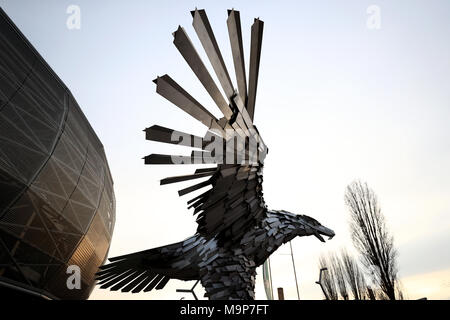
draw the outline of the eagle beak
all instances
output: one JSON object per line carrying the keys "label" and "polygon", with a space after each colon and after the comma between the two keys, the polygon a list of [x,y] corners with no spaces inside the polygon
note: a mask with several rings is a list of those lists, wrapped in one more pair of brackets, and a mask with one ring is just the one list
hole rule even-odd
{"label": "eagle beak", "polygon": [[335,235],[334,231],[328,228],[321,225],[320,226],[316,226],[315,228],[317,232],[315,235],[320,241],[325,242],[325,241],[321,235],[327,236],[329,237],[328,240],[332,239]]}

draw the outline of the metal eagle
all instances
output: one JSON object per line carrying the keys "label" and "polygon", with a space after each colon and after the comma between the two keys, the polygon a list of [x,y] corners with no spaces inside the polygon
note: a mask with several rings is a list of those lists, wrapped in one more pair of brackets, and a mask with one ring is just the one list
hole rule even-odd
{"label": "metal eagle", "polygon": [[155,125],[145,130],[147,140],[179,145],[195,148],[190,156],[178,156],[154,154],[145,157],[145,163],[153,165],[166,164],[215,164],[211,167],[197,169],[193,174],[162,179],[160,185],[202,178],[206,180],[179,191],[180,197],[205,187],[210,189],[188,201],[189,209],[193,208],[198,225],[197,232],[186,240],[165,246],[112,258],[109,264],[101,266],[96,278],[100,287],[136,293],[162,289],[170,279],[189,280],[200,280],[209,299],[254,299],[256,269],[280,246],[296,237],[313,235],[323,241],[322,235],[332,238],[335,233],[307,215],[298,215],[285,211],[270,211],[264,202],[262,188],[264,159],[269,151],[253,122],[259,70],[263,29],[264,22],[256,18],[251,28],[251,38],[248,89],[245,68],[239,11],[228,10],[227,23],[237,83],[237,91],[233,85],[206,14],[204,10],[192,10],[194,28],[225,94],[226,100],[210,74],[185,31],[181,26],[173,33],[175,45],[224,116],[219,120],[166,74],[154,80],[159,94],[208,127],[206,135],[201,137]]}

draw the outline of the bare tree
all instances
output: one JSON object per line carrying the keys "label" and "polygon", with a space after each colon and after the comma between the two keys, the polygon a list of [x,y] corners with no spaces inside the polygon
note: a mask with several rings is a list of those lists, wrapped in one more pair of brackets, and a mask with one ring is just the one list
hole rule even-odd
{"label": "bare tree", "polygon": [[377,198],[374,192],[368,187],[367,183],[363,183],[356,181],[348,186],[345,195],[345,200],[346,204],[350,210],[351,220],[350,226],[353,243],[356,249],[360,252],[364,266],[369,270],[374,282],[379,286],[384,294],[391,300],[396,300],[397,262],[397,253],[394,247],[394,241],[386,226],[384,217],[378,204]]}
{"label": "bare tree", "polygon": [[408,300],[408,298],[404,289],[402,282],[399,280],[397,280],[396,283],[396,299],[399,300]]}
{"label": "bare tree", "polygon": [[350,256],[348,252],[344,248],[341,251],[341,258],[344,274],[345,279],[352,293],[355,300],[361,300],[365,299],[367,288],[364,275],[354,257]]}
{"label": "bare tree", "polygon": [[339,294],[343,300],[348,300],[349,298],[344,272],[344,268],[341,259],[335,254],[331,254],[330,257],[331,266],[333,271],[334,276],[337,289],[339,293]]}
{"label": "bare tree", "polygon": [[376,296],[373,290],[370,286],[367,286],[367,297],[371,300],[376,300]]}
{"label": "bare tree", "polygon": [[336,289],[335,280],[333,272],[333,270],[330,264],[329,259],[323,255],[319,258],[319,265],[320,269],[326,268],[327,270],[322,274],[322,278],[321,281],[322,287],[325,292],[325,298],[329,299],[330,300],[338,300],[338,294]]}

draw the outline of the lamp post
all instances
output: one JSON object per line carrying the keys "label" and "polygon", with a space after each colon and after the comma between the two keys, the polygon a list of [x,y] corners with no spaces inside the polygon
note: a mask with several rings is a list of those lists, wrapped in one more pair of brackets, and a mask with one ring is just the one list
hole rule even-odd
{"label": "lamp post", "polygon": [[325,290],[324,290],[321,280],[322,282],[322,272],[327,271],[327,270],[326,266],[325,268],[321,268],[320,270],[319,279],[320,280],[316,281],[316,284],[319,284],[326,299],[327,300],[329,300],[329,298]]}
{"label": "lamp post", "polygon": [[[195,287],[196,287],[200,280],[197,280],[194,285],[191,289],[176,289],[176,292],[190,293],[194,296],[195,300],[199,300],[198,299],[194,291]],[[182,300],[185,298],[183,297],[180,299]]]}
{"label": "lamp post", "polygon": [[291,255],[293,267],[295,279],[296,287],[297,292],[298,300],[300,300],[299,290],[297,278],[295,264],[293,254],[292,244],[290,240],[289,244],[290,244]]}

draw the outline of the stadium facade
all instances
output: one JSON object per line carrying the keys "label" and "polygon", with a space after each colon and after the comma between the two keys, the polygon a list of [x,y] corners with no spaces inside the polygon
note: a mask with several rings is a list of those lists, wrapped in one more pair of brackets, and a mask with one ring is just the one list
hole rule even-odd
{"label": "stadium facade", "polygon": [[[99,266],[103,264],[109,249],[115,221],[115,200],[112,179],[102,144],[70,92],[62,82],[4,12],[0,8],[0,292],[7,291],[14,295],[27,294],[55,299],[87,299],[94,286],[94,278]],[[71,275],[69,266],[79,266],[82,288],[69,288],[67,281]]]}

